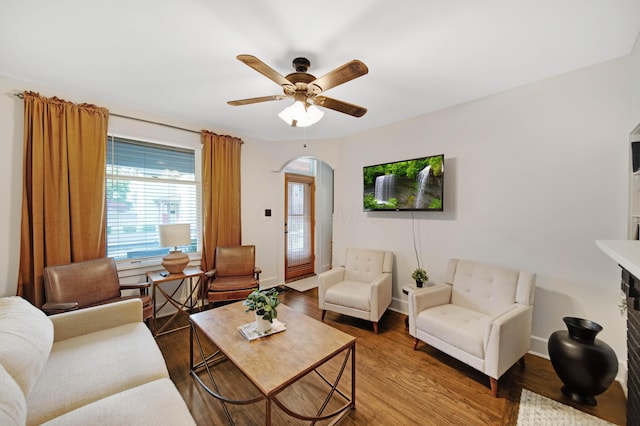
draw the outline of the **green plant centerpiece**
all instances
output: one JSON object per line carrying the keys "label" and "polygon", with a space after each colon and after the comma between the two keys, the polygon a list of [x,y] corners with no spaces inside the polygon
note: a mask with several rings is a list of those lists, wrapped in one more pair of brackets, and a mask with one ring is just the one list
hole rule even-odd
{"label": "green plant centerpiece", "polygon": [[276,288],[270,288],[272,289],[262,291],[255,289],[249,294],[243,303],[248,309],[244,312],[254,311],[257,316],[271,323],[273,322],[273,319],[277,318],[277,311],[276,307],[280,304],[280,300],[278,298],[279,294]]}
{"label": "green plant centerpiece", "polygon": [[416,282],[417,287],[422,287],[424,282],[427,282],[429,278],[427,273],[425,269],[418,267],[413,272],[411,276]]}

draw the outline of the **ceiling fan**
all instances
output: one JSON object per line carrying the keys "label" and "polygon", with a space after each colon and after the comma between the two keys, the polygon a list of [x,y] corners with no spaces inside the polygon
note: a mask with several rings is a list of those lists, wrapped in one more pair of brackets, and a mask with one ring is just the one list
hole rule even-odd
{"label": "ceiling fan", "polygon": [[229,105],[237,106],[293,98],[294,104],[283,111],[279,116],[293,127],[305,127],[318,121],[324,113],[313,106],[318,106],[330,109],[356,117],[361,117],[368,111],[364,107],[327,97],[320,94],[334,87],[364,75],[368,73],[368,68],[364,63],[358,60],[352,60],[322,76],[317,78],[307,72],[310,66],[310,61],[302,57],[295,58],[293,62],[294,72],[284,76],[279,73],[257,58],[251,55],[238,55],[237,59],[259,72],[282,87],[284,95],[276,95],[228,101]]}

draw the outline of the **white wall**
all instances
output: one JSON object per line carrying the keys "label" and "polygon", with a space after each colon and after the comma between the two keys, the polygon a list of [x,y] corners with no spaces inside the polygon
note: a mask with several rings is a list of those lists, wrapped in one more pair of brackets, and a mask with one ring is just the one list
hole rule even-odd
{"label": "white wall", "polygon": [[315,272],[318,274],[331,269],[333,260],[332,258],[333,238],[333,188],[334,184],[333,177],[333,170],[328,164],[322,161],[318,161],[318,172],[316,178],[316,202],[315,206],[316,218],[316,259]]}
{"label": "white wall", "polygon": [[631,91],[632,97],[631,114],[629,126],[630,131],[635,128],[640,124],[640,34],[635,43],[633,50],[629,56],[631,71],[630,70],[631,78]]}
{"label": "white wall", "polygon": [[16,82],[0,77],[0,147],[2,154],[0,158],[0,197],[3,201],[3,207],[0,211],[0,262],[0,296],[16,295],[19,264],[21,207],[22,197],[22,148],[23,126],[23,104],[21,100],[13,96],[14,91],[20,91],[24,86],[16,86]]}

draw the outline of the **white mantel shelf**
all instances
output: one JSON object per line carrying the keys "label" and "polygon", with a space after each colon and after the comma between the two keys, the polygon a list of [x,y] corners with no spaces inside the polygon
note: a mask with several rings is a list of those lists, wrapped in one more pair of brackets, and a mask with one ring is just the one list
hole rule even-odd
{"label": "white mantel shelf", "polygon": [[636,277],[640,279],[640,241],[634,240],[596,240],[596,245],[614,260],[623,268]]}

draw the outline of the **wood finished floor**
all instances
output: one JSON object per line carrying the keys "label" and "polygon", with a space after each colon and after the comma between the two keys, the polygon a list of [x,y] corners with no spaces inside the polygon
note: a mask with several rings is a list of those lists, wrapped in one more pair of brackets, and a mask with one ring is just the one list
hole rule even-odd
{"label": "wood finished floor", "polygon": [[[560,390],[562,385],[548,360],[528,354],[524,370],[517,364],[500,378],[498,398],[493,397],[489,389],[488,377],[421,342],[416,351],[412,349],[412,339],[404,325],[405,315],[388,310],[380,321],[380,333],[375,335],[369,322],[329,312],[324,322],[357,338],[356,363],[356,409],[342,420],[341,425],[516,425],[521,388],[525,388],[616,424],[626,425],[626,400],[620,385],[617,381],[604,393],[596,397],[599,404],[595,407],[582,406],[565,399]],[[178,388],[198,425],[218,425],[229,424],[221,403],[206,393],[189,374],[189,330],[185,329],[156,338],[165,358],[171,378]],[[226,362],[217,367],[218,383],[227,392],[239,397],[256,396],[257,392],[234,366]],[[319,321],[321,313],[317,305],[317,289],[302,293],[288,288],[281,296],[282,302]],[[305,378],[284,397],[292,408],[309,409],[315,404],[314,393],[318,387],[312,378]],[[263,425],[265,404],[260,402],[252,405],[235,406],[226,404],[236,425]],[[288,418],[279,409],[273,408],[273,425],[296,424],[310,424]]]}

